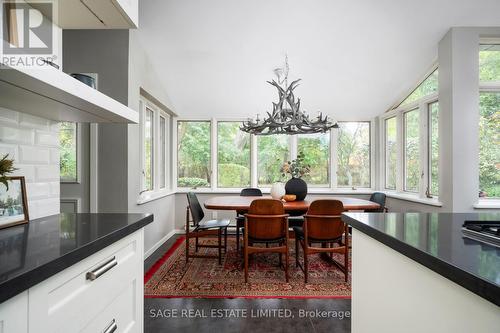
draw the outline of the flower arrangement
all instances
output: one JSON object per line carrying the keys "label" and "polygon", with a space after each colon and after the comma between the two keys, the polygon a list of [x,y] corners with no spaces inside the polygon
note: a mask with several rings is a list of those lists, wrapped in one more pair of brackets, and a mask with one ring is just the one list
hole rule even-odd
{"label": "flower arrangement", "polygon": [[305,163],[305,160],[303,152],[299,152],[296,159],[284,163],[280,170],[284,178],[286,174],[290,174],[292,178],[301,178],[309,174],[311,166]]}
{"label": "flower arrangement", "polygon": [[11,159],[8,159],[9,154],[7,154],[1,159],[0,160],[0,183],[4,184],[6,186],[7,190],[9,189],[7,176],[13,172],[18,169],[13,167],[13,162],[15,162]]}

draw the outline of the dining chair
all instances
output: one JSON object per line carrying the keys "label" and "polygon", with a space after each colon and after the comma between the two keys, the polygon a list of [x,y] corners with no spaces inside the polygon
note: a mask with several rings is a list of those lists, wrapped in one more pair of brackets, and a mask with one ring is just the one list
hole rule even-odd
{"label": "dining chair", "polygon": [[[218,258],[220,265],[222,262],[222,249],[227,253],[227,228],[230,222],[228,219],[210,220],[204,220],[205,215],[201,206],[195,193],[189,192],[187,195],[188,205],[186,209],[186,240],[185,238],[186,264],[190,258]],[[218,245],[204,244],[199,244],[199,237],[215,236],[216,234],[218,238]],[[218,256],[212,255],[204,255],[198,254],[198,250],[200,247],[209,248],[218,248]],[[195,253],[191,254],[189,249],[190,245],[190,238],[195,238]],[[224,232],[224,244],[222,244],[222,232]],[[192,220],[190,219],[190,215],[192,216]]]}
{"label": "dining chair", "polygon": [[[245,219],[244,215],[247,211],[237,211],[236,222],[236,239],[237,253],[239,253],[240,249],[240,231],[242,227],[243,229]],[[256,188],[245,188],[240,191],[240,196],[263,196],[262,192],[260,189]]]}
{"label": "dining chair", "polygon": [[[348,228],[346,224],[342,222],[341,215],[344,210],[343,203],[338,200],[333,200],[317,200],[312,202],[304,218],[304,222],[303,227],[294,227],[295,238],[296,266],[301,268],[304,273],[305,283],[308,283],[309,255],[320,253],[330,254],[331,255],[324,258],[340,269],[345,275],[345,280],[347,283],[348,275],[348,244],[349,240],[348,233]],[[332,253],[339,253],[344,254],[344,265],[338,262],[331,257]],[[299,261],[299,242],[303,251],[303,267]],[[314,243],[319,243],[322,247],[313,246]],[[340,244],[337,248],[332,246],[336,243]],[[344,234],[346,240],[342,240]]]}
{"label": "dining chair", "polygon": [[381,206],[377,209],[367,210],[364,211],[367,212],[387,212],[388,210],[385,205],[386,203],[386,194],[381,192],[376,192],[372,193],[369,200],[373,202],[377,203]]}
{"label": "dining chair", "polygon": [[[288,232],[288,214],[285,214],[283,203],[279,200],[271,199],[256,199],[251,204],[248,212],[245,216],[243,233],[244,237],[244,259],[245,283],[248,283],[248,265],[249,255],[257,253],[278,253],[280,267],[282,264],[282,255],[285,254],[285,278],[287,283],[289,280],[288,267],[289,263],[288,248],[289,233]],[[253,244],[265,243],[267,247],[258,247]]]}

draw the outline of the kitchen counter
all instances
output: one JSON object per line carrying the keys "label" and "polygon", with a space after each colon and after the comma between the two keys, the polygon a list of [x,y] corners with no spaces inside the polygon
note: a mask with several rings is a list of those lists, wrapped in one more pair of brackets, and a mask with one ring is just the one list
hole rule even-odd
{"label": "kitchen counter", "polygon": [[500,213],[344,213],[342,220],[353,227],[352,248],[352,292],[353,332],[362,332],[371,327],[371,331],[397,332],[404,328],[412,327],[412,332],[435,331],[465,331],[469,328],[477,332],[488,332],[489,328],[499,326],[498,306],[500,306],[500,248],[463,237],[461,227],[465,220],[500,220]]}
{"label": "kitchen counter", "polygon": [[58,273],[112,244],[142,228],[153,221],[153,215],[149,214],[61,214],[33,220],[26,224],[0,230],[0,303],[1,303]]}

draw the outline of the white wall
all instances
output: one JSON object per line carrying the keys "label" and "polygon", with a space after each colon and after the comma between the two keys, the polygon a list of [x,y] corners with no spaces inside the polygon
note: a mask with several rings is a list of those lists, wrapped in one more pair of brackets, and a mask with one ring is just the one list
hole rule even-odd
{"label": "white wall", "polygon": [[20,168],[13,175],[26,177],[28,208],[30,219],[34,219],[60,213],[59,190],[59,124],[52,121],[26,114],[0,108],[0,156],[7,154],[14,159],[14,167]]}
{"label": "white wall", "polygon": [[[140,128],[138,124],[130,124],[128,127],[128,154],[131,158],[128,159],[128,212],[154,213],[154,222],[146,226],[144,239],[146,256],[150,254],[173,234],[175,227],[175,195],[171,195],[139,205],[137,203],[140,191],[140,181],[142,173],[140,154]],[[166,111],[170,111],[171,102],[156,73],[143,47],[138,39],[136,30],[130,30],[129,35],[128,92],[128,106],[135,110],[139,110],[139,102],[141,89],[145,91],[156,99]]]}

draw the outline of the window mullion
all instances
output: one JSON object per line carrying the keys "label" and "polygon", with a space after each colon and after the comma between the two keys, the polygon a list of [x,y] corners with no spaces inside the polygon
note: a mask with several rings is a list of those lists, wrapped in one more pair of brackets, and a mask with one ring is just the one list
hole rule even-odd
{"label": "window mullion", "polygon": [[257,158],[258,158],[257,151],[257,139],[256,135],[252,134],[251,134],[250,138],[251,142],[250,147],[250,155],[251,153],[250,159],[251,173],[250,171],[251,181],[251,187],[258,187],[258,183]]}
{"label": "window mullion", "polygon": [[403,147],[404,143],[403,122],[403,113],[398,113],[396,116],[396,149],[397,153],[396,168],[396,192],[403,192],[404,182],[404,173],[403,171],[404,167],[403,162],[404,156],[404,151]]}
{"label": "window mullion", "polygon": [[419,106],[419,146],[420,154],[419,158],[420,168],[419,195],[421,198],[425,198],[427,189],[429,189],[428,175],[429,173],[429,136],[428,123],[429,119],[428,114],[428,103],[421,103]]}
{"label": "window mullion", "polygon": [[337,188],[337,181],[338,159],[338,133],[339,129],[331,129],[330,132],[330,187],[333,188]]}

